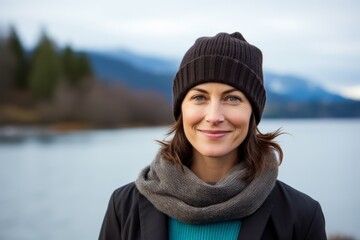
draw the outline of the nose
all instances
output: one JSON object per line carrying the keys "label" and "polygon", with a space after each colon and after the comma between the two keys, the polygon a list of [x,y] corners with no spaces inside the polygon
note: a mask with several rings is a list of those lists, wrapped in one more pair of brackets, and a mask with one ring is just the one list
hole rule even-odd
{"label": "nose", "polygon": [[208,105],[208,109],[206,115],[205,120],[212,125],[217,125],[223,122],[224,122],[225,118],[223,113],[222,112],[220,104],[216,103],[211,103]]}

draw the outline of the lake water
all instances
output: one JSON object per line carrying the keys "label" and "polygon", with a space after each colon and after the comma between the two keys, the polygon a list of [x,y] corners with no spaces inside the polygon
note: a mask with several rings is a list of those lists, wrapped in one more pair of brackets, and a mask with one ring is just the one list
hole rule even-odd
{"label": "lake water", "polygon": [[[163,139],[168,128],[147,128],[84,132],[49,136],[28,137],[16,141],[0,142],[0,239],[11,240],[97,239],[102,220],[112,191],[118,187],[135,179],[141,169],[151,162],[158,149],[155,139]],[[321,203],[327,222],[327,232],[331,234],[341,234],[350,235],[360,239],[360,176],[359,172],[360,166],[359,148],[360,120],[264,120],[259,127],[264,132],[281,128],[290,134],[279,137],[279,142],[283,148],[285,157],[279,173],[279,179],[308,194]]]}

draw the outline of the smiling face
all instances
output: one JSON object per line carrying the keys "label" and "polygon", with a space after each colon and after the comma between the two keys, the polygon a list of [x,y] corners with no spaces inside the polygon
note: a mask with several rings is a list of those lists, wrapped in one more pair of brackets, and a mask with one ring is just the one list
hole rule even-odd
{"label": "smiling face", "polygon": [[193,147],[193,162],[198,158],[208,158],[225,159],[234,163],[237,161],[238,153],[238,146],[243,142],[247,135],[249,127],[250,119],[252,112],[252,108],[250,102],[242,92],[231,86],[220,83],[204,83],[196,86],[189,91],[182,102],[182,108],[183,126],[186,137]]}

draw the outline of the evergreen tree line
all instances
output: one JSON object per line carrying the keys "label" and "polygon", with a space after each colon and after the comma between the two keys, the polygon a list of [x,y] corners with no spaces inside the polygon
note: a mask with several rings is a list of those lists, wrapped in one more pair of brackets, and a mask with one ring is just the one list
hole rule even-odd
{"label": "evergreen tree line", "polygon": [[74,51],[70,46],[60,49],[44,32],[33,51],[26,51],[15,29],[11,28],[8,36],[0,36],[0,124],[39,124],[64,123],[80,123],[86,125],[105,127],[136,125],[152,125],[165,124],[171,121],[171,112],[166,100],[157,94],[148,92],[138,93],[119,85],[109,86],[97,80],[93,73],[91,66],[85,54]]}
{"label": "evergreen tree line", "polygon": [[1,58],[2,67],[1,78],[1,85],[4,87],[2,93],[6,95],[5,90],[23,90],[27,91],[36,99],[48,99],[52,97],[58,83],[63,81],[71,85],[78,84],[87,77],[91,77],[92,73],[91,66],[85,55],[81,53],[75,53],[69,46],[64,49],[57,49],[55,44],[44,32],[38,43],[32,52],[26,52],[14,28],[11,28],[10,33],[8,37],[3,37],[1,41],[1,47],[5,54]]}

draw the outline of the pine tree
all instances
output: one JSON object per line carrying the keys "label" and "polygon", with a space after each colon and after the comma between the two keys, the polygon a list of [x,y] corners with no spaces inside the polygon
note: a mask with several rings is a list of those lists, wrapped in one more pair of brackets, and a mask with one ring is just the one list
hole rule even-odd
{"label": "pine tree", "polygon": [[10,50],[14,55],[16,64],[15,71],[15,84],[14,84],[16,88],[23,89],[27,88],[28,84],[28,63],[26,58],[26,54],[19,38],[14,27],[11,27],[9,39],[8,39]]}
{"label": "pine tree", "polygon": [[31,94],[38,98],[50,98],[52,95],[58,82],[59,82],[62,76],[62,69],[61,62],[54,45],[50,39],[44,33],[38,45],[33,54],[32,62],[31,66],[30,83],[29,81]]}
{"label": "pine tree", "polygon": [[65,78],[69,83],[73,85],[77,84],[82,81],[85,77],[90,76],[92,73],[91,67],[89,62],[87,58],[84,54],[74,52],[71,47],[68,46],[63,50],[62,55],[62,61],[64,72]]}
{"label": "pine tree", "polygon": [[75,83],[76,81],[76,73],[75,58],[74,53],[71,47],[69,47],[69,46],[65,48],[62,53],[62,62],[64,73],[65,78],[67,82],[71,83]]}
{"label": "pine tree", "polygon": [[8,94],[13,90],[14,86],[16,63],[15,57],[13,53],[10,49],[8,42],[8,39],[5,37],[0,33],[0,102],[5,99]]}
{"label": "pine tree", "polygon": [[77,57],[77,66],[76,77],[80,80],[84,78],[92,75],[92,69],[91,64],[90,64],[88,59],[85,54],[79,53]]}

